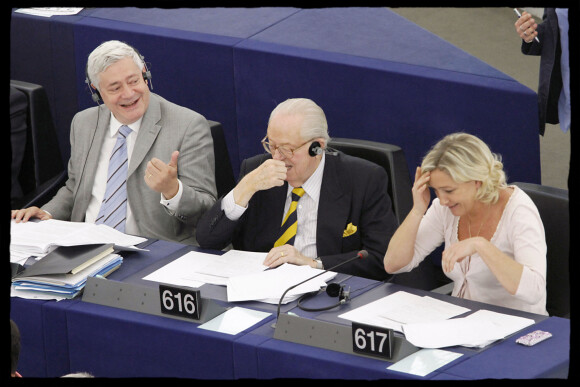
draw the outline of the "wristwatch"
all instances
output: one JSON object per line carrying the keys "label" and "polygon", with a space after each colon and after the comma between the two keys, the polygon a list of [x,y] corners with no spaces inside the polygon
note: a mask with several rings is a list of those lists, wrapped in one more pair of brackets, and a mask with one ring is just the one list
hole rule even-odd
{"label": "wristwatch", "polygon": [[322,261],[320,257],[315,258],[314,260],[316,263],[316,268],[319,269],[324,269]]}

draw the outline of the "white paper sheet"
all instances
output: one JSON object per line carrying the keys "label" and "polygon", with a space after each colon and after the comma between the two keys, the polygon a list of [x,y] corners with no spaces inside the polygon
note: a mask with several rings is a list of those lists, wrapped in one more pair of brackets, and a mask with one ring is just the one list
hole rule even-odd
{"label": "white paper sheet", "polygon": [[499,340],[530,325],[534,324],[534,320],[526,318],[498,313],[487,310],[480,310],[466,317],[428,323],[407,324],[403,328],[406,339],[414,345],[423,348],[443,348],[458,345],[470,347],[484,347],[497,340]]}
{"label": "white paper sheet", "polygon": [[232,335],[235,335],[247,329],[271,315],[271,313],[259,311],[238,307],[234,307],[217,316],[211,320],[199,326],[199,328],[209,330],[220,332]]}
{"label": "white paper sheet", "polygon": [[[277,304],[285,291],[292,286],[318,274],[323,272],[323,270],[315,269],[309,266],[299,266],[286,263],[274,269],[268,270],[258,273],[233,277],[228,280],[227,285],[227,290],[228,302],[244,301],[255,300],[268,303]],[[322,287],[326,286],[326,282],[337,276],[335,272],[327,272],[289,291],[282,302],[284,304],[293,300],[305,293],[317,291]]]}
{"label": "white paper sheet", "polygon": [[133,246],[148,240],[145,238],[126,234],[112,228],[103,224],[97,225],[92,223],[60,221],[61,220],[49,219],[51,220],[22,222],[16,223],[13,219],[11,222],[11,237],[10,250],[19,252],[17,256],[21,257],[24,255],[33,256],[44,255],[51,251],[58,246],[69,246],[89,244],[112,243],[117,247],[135,250],[142,250]]}
{"label": "white paper sheet", "polygon": [[232,250],[222,255],[211,254],[193,251],[185,254],[143,278],[147,280],[181,286],[186,286],[196,288],[201,286],[205,283],[209,283],[219,285],[226,285],[228,278],[235,276],[251,273],[260,272],[268,268],[261,264],[265,258],[266,253],[257,253],[241,252],[236,250]]}
{"label": "white paper sheet", "polygon": [[69,8],[61,7],[38,7],[34,8],[21,8],[16,10],[15,12],[33,15],[47,17],[58,15],[62,16],[63,15],[75,15],[79,13],[83,8],[77,7],[67,7]]}
{"label": "white paper sheet", "polygon": [[243,275],[255,273],[263,271],[268,268],[263,263],[268,253],[251,252],[236,250],[230,250],[220,256],[214,255],[211,260],[197,270],[197,274],[206,276],[206,282],[221,285],[227,285],[227,278]]}
{"label": "white paper sheet", "polygon": [[462,354],[438,349],[423,349],[410,355],[388,367],[387,369],[411,374],[423,377],[456,359],[463,355]]}
{"label": "white paper sheet", "polygon": [[400,291],[338,316],[345,319],[357,322],[392,329],[402,333],[404,324],[424,322],[430,322],[444,320],[460,315],[469,311],[469,309],[446,302],[427,296],[419,296],[402,291]]}

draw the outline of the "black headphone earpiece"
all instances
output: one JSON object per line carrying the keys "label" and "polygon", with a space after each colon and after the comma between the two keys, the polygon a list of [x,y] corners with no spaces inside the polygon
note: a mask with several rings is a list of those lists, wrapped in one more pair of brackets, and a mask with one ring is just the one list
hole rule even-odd
{"label": "black headphone earpiece", "polygon": [[102,99],[99,91],[91,85],[88,75],[86,79],[85,78],[85,83],[87,83],[91,97],[94,103],[100,104],[100,100]]}
{"label": "black headphone earpiece", "polygon": [[[92,99],[95,103],[99,104],[102,99],[100,93],[97,89],[92,86],[91,81],[88,75],[88,65],[85,68],[85,82],[87,85]],[[148,68],[143,55],[141,55],[137,49],[129,45],[132,48],[142,61],[145,68],[145,70],[142,74],[145,82],[149,81],[148,85],[152,91],[153,87],[151,80],[152,78],[150,70]]]}
{"label": "black headphone earpiece", "polygon": [[350,299],[350,289],[345,289],[344,285],[341,285],[337,283],[331,283],[327,285],[326,290],[327,295],[331,297],[338,297],[338,301],[336,304],[320,308],[312,308],[304,307],[301,303],[305,300],[319,293],[320,292],[314,292],[305,294],[302,296],[300,298],[297,305],[300,309],[311,312],[328,310],[347,303]]}
{"label": "black headphone earpiece", "polygon": [[323,153],[324,153],[335,156],[339,153],[335,149],[329,148],[322,148],[320,142],[316,141],[312,142],[309,148],[309,155],[313,157],[314,157]]}
{"label": "black headphone earpiece", "polygon": [[316,141],[315,141],[313,142],[312,142],[309,148],[309,155],[313,157],[314,157],[323,153],[324,150],[322,148],[320,142]]}
{"label": "black headphone earpiece", "polygon": [[341,293],[343,290],[343,286],[337,283],[332,283],[326,286],[326,293],[331,297],[338,297]]}

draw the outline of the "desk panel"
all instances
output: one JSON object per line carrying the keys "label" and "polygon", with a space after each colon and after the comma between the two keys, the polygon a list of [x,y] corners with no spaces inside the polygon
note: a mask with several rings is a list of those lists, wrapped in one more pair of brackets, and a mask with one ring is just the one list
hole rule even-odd
{"label": "desk panel", "polygon": [[[153,76],[154,91],[171,101],[186,106],[223,125],[235,176],[238,175],[241,160],[263,151],[259,143],[265,132],[269,114],[278,103],[290,97],[308,97],[320,104],[327,114],[331,137],[351,137],[393,143],[404,149],[412,176],[424,153],[445,134],[456,131],[467,131],[479,136],[489,144],[494,152],[502,154],[510,181],[540,182],[540,167],[536,93],[504,74],[385,8],[338,8],[304,9],[274,8],[203,8],[199,9],[111,8],[84,10],[79,16],[44,19],[32,16],[13,16],[11,35],[11,67],[22,80],[48,85],[52,105],[57,105],[59,110],[55,112],[63,158],[69,155],[68,130],[73,113],[93,105],[84,81],[86,56],[105,39],[120,39],[136,46],[146,58]],[[35,58],[51,58],[52,69],[39,78]],[[516,153],[510,146],[515,143],[520,144]]]}
{"label": "desk panel", "polygon": [[[309,9],[295,14],[272,27],[238,44],[234,49],[238,139],[241,159],[261,152],[260,140],[265,133],[269,114],[276,105],[288,98],[307,97],[318,103],[326,113],[331,137],[352,137],[395,144],[403,147],[412,177],[424,154],[433,144],[446,134],[458,131],[467,131],[480,137],[489,144],[493,151],[502,154],[509,179],[540,182],[537,98],[533,91],[468,54],[384,8],[341,8],[336,9]],[[514,143],[522,144],[515,153],[512,147]]]}
{"label": "desk panel", "polygon": [[[80,298],[71,300],[53,301],[31,300],[15,297],[10,298],[10,317],[18,324],[21,334],[21,353],[19,361],[19,371],[23,376],[32,377],[58,377],[75,371],[71,371],[69,359],[67,312],[74,305],[81,302]],[[107,278],[114,280],[121,280],[146,266],[153,264],[158,260],[187,246],[173,242],[158,240],[145,247],[149,251],[127,252],[121,252],[124,259],[120,268]]]}
{"label": "desk panel", "polygon": [[[452,347],[443,349],[463,354],[460,358],[423,377],[386,369],[393,363],[385,360],[377,360],[273,339],[274,331],[271,327],[261,326],[239,341],[240,345],[251,343],[257,347],[257,377],[262,378],[287,377],[357,379],[415,379],[428,380],[506,378],[566,377],[563,369],[567,369],[569,362],[569,320],[538,315],[496,306],[388,283],[382,284],[378,282],[376,286],[370,287],[363,293],[346,304],[331,310],[318,313],[306,312],[294,307],[292,312],[302,317],[349,326],[351,322],[337,316],[398,291],[404,291],[422,296],[426,295],[469,308],[471,313],[481,309],[533,319],[537,323],[505,339],[491,344],[483,348]],[[543,329],[552,332],[563,332],[550,346],[543,349],[537,348],[527,348],[527,352],[514,342],[515,338],[537,329]],[[329,305],[328,295],[321,293],[313,299],[311,307]],[[557,352],[557,355],[551,356],[551,352]]]}
{"label": "desk panel", "polygon": [[[386,369],[391,363],[387,361],[333,351],[274,339],[273,315],[241,333],[232,335],[199,329],[197,323],[141,313],[84,302],[80,299],[57,302],[11,298],[11,316],[21,327],[23,346],[20,369],[25,376],[58,377],[70,372],[88,371],[98,377],[173,377],[218,379],[273,378],[412,379],[459,379],[565,377],[569,363],[570,321],[564,319],[535,315],[391,284],[347,276],[336,279],[351,289],[353,299],[345,305],[323,312],[306,312],[296,307],[296,301],[287,305],[287,310],[305,318],[350,325],[349,321],[336,317],[346,311],[400,290],[430,296],[467,307],[474,311],[482,308],[532,318],[538,323],[507,339],[478,350],[455,347],[448,350],[463,353],[462,357],[423,378]],[[124,265],[115,273],[117,280],[136,281],[143,272],[152,270],[167,259],[176,257],[193,247],[162,241],[154,241],[147,252],[136,252],[130,264]],[[536,329],[543,329],[553,333],[554,337],[534,347],[529,348],[514,344],[515,337]],[[305,304],[311,307],[319,307],[333,304],[337,300],[322,292]],[[232,303],[227,306],[253,307],[248,303]]]}
{"label": "desk panel", "polygon": [[[484,379],[488,378],[507,379],[567,378],[570,364],[570,320],[557,317],[551,317],[525,329],[520,332],[509,337],[486,350],[479,353],[462,362],[450,367],[436,377],[440,379],[454,378],[463,379]],[[552,337],[531,347],[515,343],[516,338],[539,329],[552,333]]]}
{"label": "desk panel", "polygon": [[43,377],[47,376],[46,354],[51,354],[44,344],[44,334],[42,322],[42,305],[49,301],[30,300],[12,297],[10,299],[10,317],[17,325],[19,329],[21,338],[21,353],[18,364],[18,372],[24,377]]}
{"label": "desk panel", "polygon": [[198,329],[198,324],[169,318],[143,314],[84,302],[80,302],[67,311],[67,323],[71,370],[78,371],[87,371],[98,377],[167,377],[229,379],[234,378],[232,344],[234,336]]}
{"label": "desk panel", "polygon": [[92,10],[84,9],[78,15],[64,16],[54,16],[49,18],[16,13],[12,12],[10,23],[10,79],[40,84],[45,88],[50,104],[51,111],[57,134],[63,165],[66,166],[70,155],[70,145],[69,136],[71,119],[78,110],[77,95],[74,91],[75,75],[73,25],[87,15],[91,14]]}

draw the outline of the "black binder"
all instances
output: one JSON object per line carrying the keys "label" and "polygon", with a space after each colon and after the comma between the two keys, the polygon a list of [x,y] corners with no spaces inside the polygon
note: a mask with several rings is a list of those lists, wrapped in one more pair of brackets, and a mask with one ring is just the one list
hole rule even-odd
{"label": "black binder", "polygon": [[27,268],[14,279],[41,275],[54,274],[75,274],[110,254],[114,251],[113,244],[96,244],[69,246],[59,246],[40,260]]}

